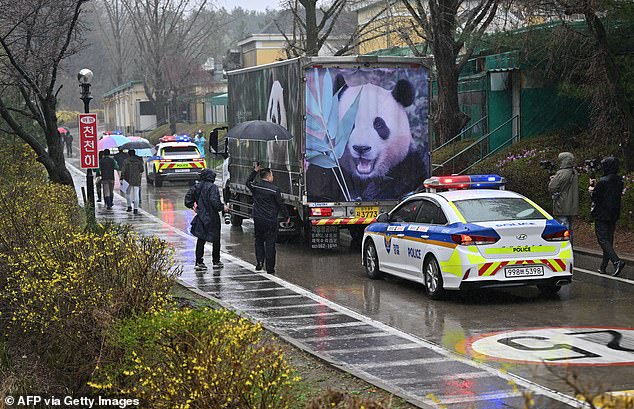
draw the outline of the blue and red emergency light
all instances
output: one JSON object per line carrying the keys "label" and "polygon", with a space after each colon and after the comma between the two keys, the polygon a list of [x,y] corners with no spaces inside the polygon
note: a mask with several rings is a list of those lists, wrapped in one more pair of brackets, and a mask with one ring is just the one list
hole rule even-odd
{"label": "blue and red emergency light", "polygon": [[181,134],[183,135],[166,135],[160,138],[159,141],[160,143],[173,142],[191,142],[191,138],[187,135],[185,134]]}
{"label": "blue and red emergency light", "polygon": [[482,175],[463,175],[441,176],[436,176],[426,179],[423,184],[425,191],[430,192],[464,189],[493,189],[504,190],[505,186],[505,179],[499,175],[491,174],[484,174]]}

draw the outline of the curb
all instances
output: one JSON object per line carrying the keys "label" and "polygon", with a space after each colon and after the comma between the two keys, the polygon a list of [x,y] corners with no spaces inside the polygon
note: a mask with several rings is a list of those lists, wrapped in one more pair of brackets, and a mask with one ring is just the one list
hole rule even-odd
{"label": "curb", "polygon": [[[593,257],[602,258],[602,252],[598,250],[587,248],[574,246],[573,252],[582,255]],[[634,264],[634,255],[628,254],[619,255],[619,257],[627,262],[631,265]]]}

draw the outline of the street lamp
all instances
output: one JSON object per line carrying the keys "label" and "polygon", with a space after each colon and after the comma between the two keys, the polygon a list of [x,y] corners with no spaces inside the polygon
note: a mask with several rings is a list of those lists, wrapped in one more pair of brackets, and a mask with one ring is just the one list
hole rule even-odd
{"label": "street lamp", "polygon": [[[93,72],[90,70],[85,68],[80,70],[77,77],[81,91],[81,99],[84,104],[84,113],[89,113],[89,105],[92,98],[90,91],[91,81],[93,77]],[[95,207],[94,194],[93,173],[91,168],[88,168],[86,173],[87,195],[88,204],[87,202],[89,223],[90,224],[95,221]]]}

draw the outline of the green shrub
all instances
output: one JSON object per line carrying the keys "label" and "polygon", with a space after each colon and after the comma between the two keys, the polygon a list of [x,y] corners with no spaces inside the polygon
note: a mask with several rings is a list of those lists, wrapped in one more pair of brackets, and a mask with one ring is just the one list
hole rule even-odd
{"label": "green shrub", "polygon": [[110,339],[115,354],[97,370],[91,386],[114,396],[121,395],[140,399],[146,408],[286,408],[291,400],[291,388],[299,379],[287,364],[281,351],[262,342],[260,338],[262,327],[225,310],[202,309],[183,309],[143,315],[126,321],[115,329]]}

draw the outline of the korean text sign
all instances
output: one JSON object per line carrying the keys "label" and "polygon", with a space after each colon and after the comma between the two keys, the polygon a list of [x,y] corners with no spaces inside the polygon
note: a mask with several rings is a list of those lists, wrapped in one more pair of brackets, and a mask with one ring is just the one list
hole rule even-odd
{"label": "korean text sign", "polygon": [[81,167],[83,169],[100,167],[99,166],[97,140],[97,118],[95,113],[79,114],[80,155]]}

